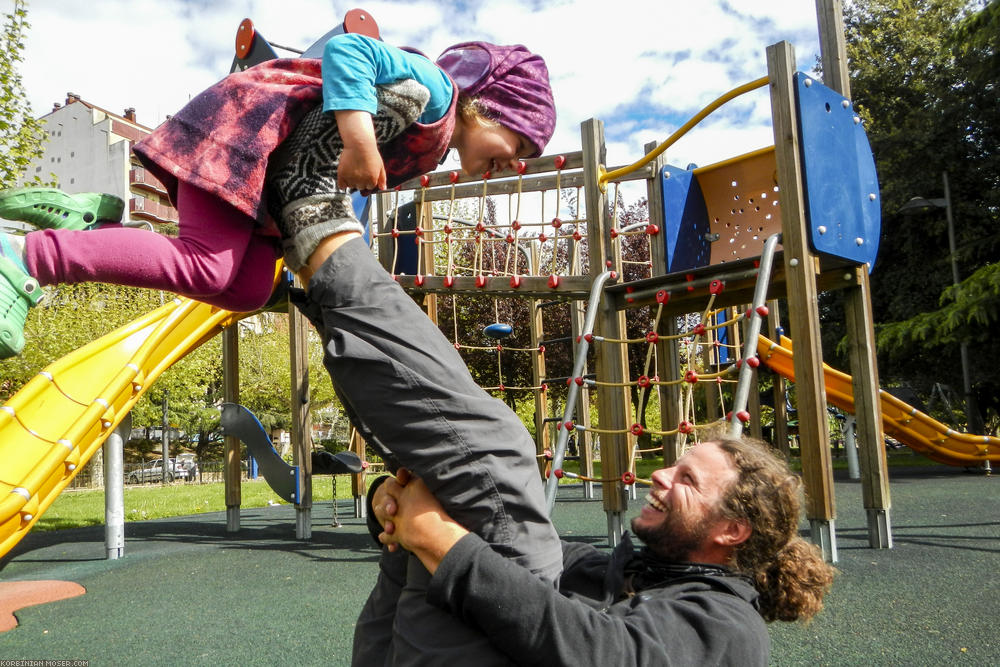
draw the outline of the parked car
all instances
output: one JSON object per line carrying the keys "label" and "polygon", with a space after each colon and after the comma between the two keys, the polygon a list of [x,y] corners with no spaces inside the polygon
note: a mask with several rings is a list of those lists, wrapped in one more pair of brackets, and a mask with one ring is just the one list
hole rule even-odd
{"label": "parked car", "polygon": [[[162,481],[163,470],[162,459],[158,459],[148,463],[142,464],[141,468],[132,471],[128,474],[127,481],[133,484],[148,482],[158,482]],[[167,481],[171,482],[177,479],[186,479],[188,473],[187,469],[183,466],[178,465],[175,459],[171,458],[169,461],[169,468],[167,474]]]}

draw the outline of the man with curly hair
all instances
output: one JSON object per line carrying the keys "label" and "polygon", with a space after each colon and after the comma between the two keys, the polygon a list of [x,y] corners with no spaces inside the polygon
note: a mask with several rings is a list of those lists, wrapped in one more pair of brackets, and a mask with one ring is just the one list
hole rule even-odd
{"label": "man with curly hair", "polygon": [[515,664],[635,665],[710,664],[767,665],[770,645],[765,622],[807,620],[817,614],[832,582],[833,568],[823,561],[818,549],[798,536],[800,481],[766,445],[746,439],[722,438],[693,446],[673,466],[655,471],[646,504],[631,523],[633,533],[646,544],[636,551],[628,534],[611,554],[587,544],[563,542],[564,570],[558,591],[493,551],[488,544],[448,517],[420,480],[404,474],[382,484],[372,496],[372,512],[384,528],[379,538],[392,551],[401,545],[417,556],[432,575],[427,600],[481,631]]}

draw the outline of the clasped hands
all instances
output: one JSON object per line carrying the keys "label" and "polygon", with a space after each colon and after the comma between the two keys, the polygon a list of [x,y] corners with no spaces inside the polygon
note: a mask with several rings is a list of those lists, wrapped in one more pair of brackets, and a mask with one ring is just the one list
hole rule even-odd
{"label": "clasped hands", "polygon": [[376,491],[372,499],[372,506],[375,517],[383,528],[378,540],[393,552],[401,547],[415,554],[432,574],[451,547],[469,532],[450,517],[422,480],[404,468],[399,470],[396,476],[385,481]]}

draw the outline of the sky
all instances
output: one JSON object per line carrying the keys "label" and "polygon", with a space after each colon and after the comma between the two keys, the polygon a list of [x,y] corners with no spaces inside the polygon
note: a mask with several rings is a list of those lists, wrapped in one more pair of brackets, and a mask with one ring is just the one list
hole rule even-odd
{"label": "sky", "polygon": [[[765,47],[783,39],[794,45],[798,69],[812,71],[819,52],[814,0],[539,0],[381,0],[376,2],[311,0],[28,0],[28,29],[22,75],[34,116],[45,115],[71,91],[92,104],[120,114],[128,107],[135,108],[138,122],[153,128],[230,70],[237,26],[247,16],[269,42],[304,49],[340,22],[347,11],[359,6],[375,17],[385,42],[416,47],[434,58],[450,44],[472,40],[523,44],[546,59],[557,108],[557,127],[546,154],[580,150],[580,123],[592,117],[604,121],[609,167],[629,164],[642,157],[644,143],[663,140],[708,103],[734,87],[766,75]],[[705,165],[773,144],[767,88],[740,98],[711,116],[668,151],[669,163]],[[9,12],[14,0],[0,0]]]}

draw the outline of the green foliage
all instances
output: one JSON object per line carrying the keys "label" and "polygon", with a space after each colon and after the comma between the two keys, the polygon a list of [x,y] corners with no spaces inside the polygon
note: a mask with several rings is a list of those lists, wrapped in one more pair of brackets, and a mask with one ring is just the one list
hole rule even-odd
{"label": "green foliage", "polygon": [[[908,385],[926,397],[934,382],[962,386],[958,351],[961,342],[969,343],[972,359],[995,359],[1000,352],[999,338],[986,332],[997,330],[996,262],[1000,257],[1000,110],[996,100],[1000,75],[1000,3],[963,0],[857,0],[846,5],[846,34],[853,100],[865,122],[876,160],[883,203],[883,230],[879,256],[872,277],[873,312],[879,329],[880,376],[884,384]],[[911,197],[942,198],[942,172],[948,173],[961,286],[953,286],[946,216],[941,208],[915,214],[901,214],[900,209]],[[983,406],[1000,390],[1000,371],[995,364],[975,363],[972,382]],[[836,297],[824,299],[824,340],[829,346],[842,336],[840,306]]]}
{"label": "green foliage", "polygon": [[38,120],[34,118],[30,104],[27,100],[19,65],[23,61],[24,35],[28,27],[26,2],[22,0],[13,0],[13,11],[5,13],[0,52],[0,188],[11,188],[25,172],[32,160],[42,155],[42,147],[45,135]]}
{"label": "green foliage", "polygon": [[1000,319],[1000,264],[991,264],[981,268],[959,285],[947,288],[941,295],[941,306],[938,310],[921,313],[905,321],[886,324],[879,329],[878,341],[879,347],[889,350],[893,356],[911,354],[953,344],[956,340],[967,342],[986,342],[997,334],[996,324]]}

